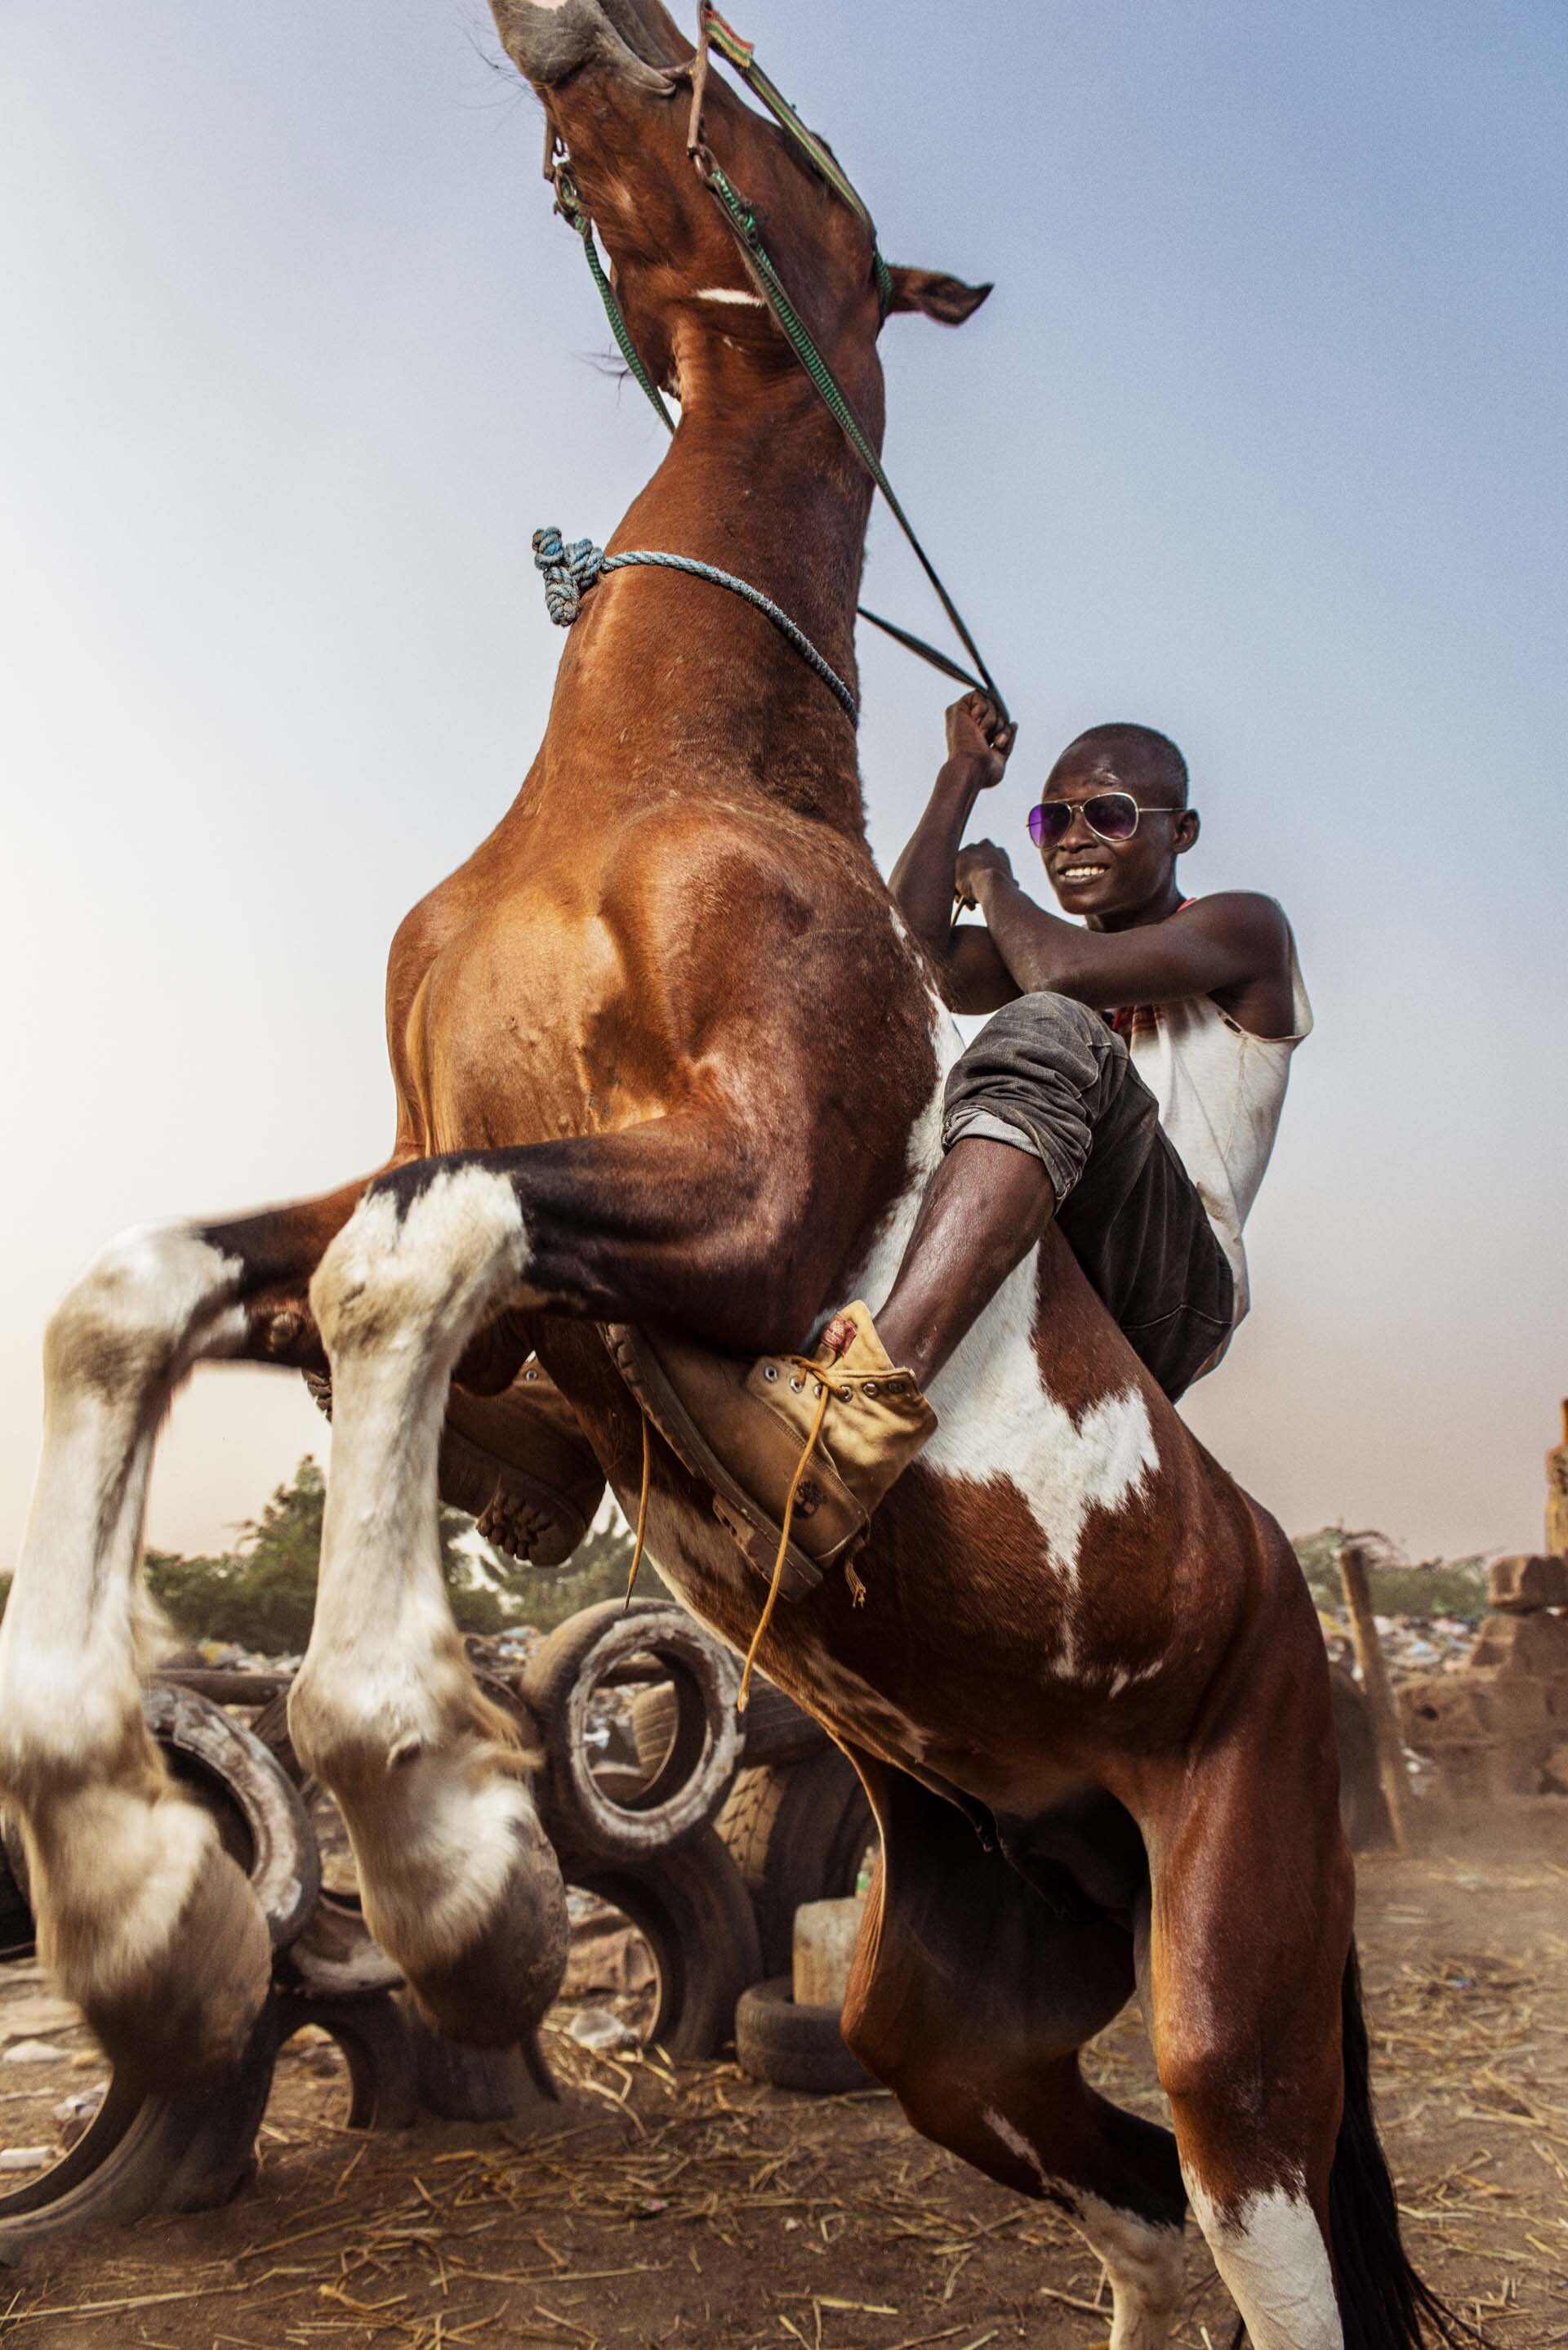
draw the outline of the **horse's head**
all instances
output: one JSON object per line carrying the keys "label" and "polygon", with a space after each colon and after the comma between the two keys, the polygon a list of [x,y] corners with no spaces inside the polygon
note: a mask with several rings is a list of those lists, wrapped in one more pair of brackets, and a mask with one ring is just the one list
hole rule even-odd
{"label": "horse's head", "polygon": [[880,432],[882,402],[876,344],[886,306],[959,324],[990,291],[929,271],[895,268],[881,278],[870,222],[816,171],[792,133],[743,102],[715,70],[707,80],[701,101],[701,151],[691,153],[694,51],[659,0],[491,0],[506,50],[543,99],[551,130],[566,151],[576,189],[611,256],[616,289],[639,352],[653,377],[691,409],[711,391],[728,400],[767,387],[799,387],[797,364],[754,284],[701,164],[711,157],[754,215],[766,251],[815,343],[874,432]]}

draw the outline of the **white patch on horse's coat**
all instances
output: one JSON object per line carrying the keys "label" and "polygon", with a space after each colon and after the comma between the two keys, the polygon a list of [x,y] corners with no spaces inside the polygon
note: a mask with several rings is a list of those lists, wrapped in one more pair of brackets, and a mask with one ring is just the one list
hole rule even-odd
{"label": "white patch on horse's coat", "polygon": [[1183,2166],[1190,2201],[1220,2274],[1245,2321],[1252,2350],[1340,2350],[1343,2334],[1327,2249],[1303,2181],[1293,2190],[1278,2188],[1247,2196],[1233,2210],[1220,2208]]}
{"label": "white patch on horse's coat", "polygon": [[721,286],[698,290],[692,298],[729,305],[754,307],[765,309],[765,304],[760,295],[739,288]]}
{"label": "white patch on horse's coat", "polygon": [[1006,2148],[1031,2169],[1043,2191],[1054,2193],[1065,2191],[1059,2181],[1046,2170],[1036,2149],[1023,2133],[994,2107],[986,2106],[981,2109],[981,2120]]}
{"label": "white patch on horse's coat", "polygon": [[432,1365],[449,1367],[480,1321],[506,1303],[543,1304],[542,1296],[525,1292],[524,1274],[530,1252],[517,1196],[509,1179],[476,1162],[440,1171],[402,1207],[391,1191],[369,1191],[324,1254],[311,1284],[311,1302],[327,1345],[361,1353],[388,1337],[404,1348],[416,1347]]}
{"label": "white patch on horse's coat", "polygon": [[332,1366],[334,1409],[317,1606],[308,1650],[290,1700],[290,1721],[299,1754],[335,1791],[349,1825],[372,1929],[400,1962],[418,1973],[458,1957],[486,1927],[539,1831],[527,1785],[483,1758],[488,1738],[444,1588],[437,1522],[436,1459],[452,1365],[475,1329],[527,1289],[528,1238],[514,1189],[504,1177],[472,1164],[440,1173],[401,1212],[389,1191],[369,1194],[322,1258],[310,1295]]}
{"label": "white patch on horse's coat", "polygon": [[[1116,1512],[1142,1489],[1160,1462],[1145,1399],[1136,1386],[1101,1399],[1075,1419],[1050,1395],[1033,1344],[1038,1278],[1037,1249],[1013,1271],[930,1387],[929,1399],[940,1424],[919,1458],[926,1468],[940,1475],[982,1482],[1006,1476],[1019,1488],[1050,1550],[1053,1564],[1069,1583],[1075,1581],[1084,1527],[1093,1509]],[[950,1015],[932,1002],[940,1075],[933,1096],[910,1134],[910,1180],[879,1229],[856,1289],[876,1313],[890,1291],[929,1178],[941,1157],[942,1096],[948,1070],[962,1047]]]}
{"label": "white patch on horse's coat", "polygon": [[1006,2148],[1032,2170],[1043,2192],[1067,2204],[1087,2241],[1102,2261],[1112,2287],[1114,2313],[1110,2350],[1160,2350],[1167,2338],[1181,2289],[1184,2265],[1183,2230],[1152,2223],[1135,2211],[1112,2205],[1073,2182],[1050,2173],[1030,2140],[993,2106],[981,2109],[981,2121]]}

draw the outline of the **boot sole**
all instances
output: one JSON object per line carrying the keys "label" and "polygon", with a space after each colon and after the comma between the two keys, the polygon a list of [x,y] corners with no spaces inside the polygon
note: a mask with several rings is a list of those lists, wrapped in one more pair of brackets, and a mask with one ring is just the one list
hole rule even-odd
{"label": "boot sole", "polygon": [[[507,1555],[544,1574],[566,1565],[589,1531],[593,1511],[587,1511],[567,1493],[486,1448],[448,1424],[441,1440],[441,1467],[445,1475],[441,1498],[479,1518],[487,1517],[500,1498],[504,1519],[525,1513],[531,1522],[523,1548],[517,1549],[499,1534],[485,1536]],[[485,1487],[489,1490],[478,1511],[472,1511],[470,1498]],[[447,1491],[454,1473],[461,1482]],[[602,1498],[602,1488],[592,1507]]]}
{"label": "boot sole", "polygon": [[[771,1586],[782,1530],[743,1489],[710,1447],[666,1377],[641,1333],[629,1325],[603,1325],[613,1362],[641,1407],[683,1465],[712,1491],[714,1514],[736,1544],[745,1562],[764,1586]],[[780,1600],[796,1601],[822,1586],[825,1571],[792,1540],[786,1547],[780,1586]]]}

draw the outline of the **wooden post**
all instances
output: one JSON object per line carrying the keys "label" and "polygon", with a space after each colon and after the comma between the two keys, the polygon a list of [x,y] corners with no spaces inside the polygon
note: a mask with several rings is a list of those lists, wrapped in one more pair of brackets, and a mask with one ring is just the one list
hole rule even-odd
{"label": "wooden post", "polygon": [[1549,1554],[1568,1555],[1568,1399],[1563,1403],[1563,1442],[1547,1455],[1546,1550]]}
{"label": "wooden post", "polygon": [[1408,1779],[1397,1706],[1371,1605],[1366,1551],[1358,1542],[1347,1537],[1340,1545],[1338,1556],[1341,1580],[1349,1613],[1353,1641],[1366,1694],[1378,1762],[1379,1772],[1396,1846],[1401,1852],[1409,1849],[1407,1806]]}

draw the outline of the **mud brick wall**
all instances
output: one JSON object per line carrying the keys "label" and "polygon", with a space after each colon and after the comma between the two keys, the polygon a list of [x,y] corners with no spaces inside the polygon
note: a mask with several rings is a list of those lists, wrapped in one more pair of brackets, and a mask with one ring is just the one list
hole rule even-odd
{"label": "mud brick wall", "polygon": [[1483,1620],[1477,1644],[1464,1670],[1409,1679],[1397,1691],[1403,1735],[1408,1746],[1433,1762],[1441,1793],[1457,1800],[1497,1800],[1532,1795],[1568,1795],[1568,1568],[1563,1556],[1499,1558],[1488,1570],[1492,1611]]}

